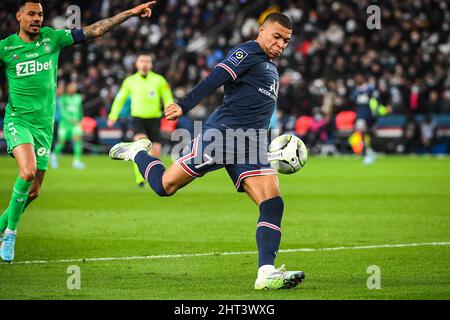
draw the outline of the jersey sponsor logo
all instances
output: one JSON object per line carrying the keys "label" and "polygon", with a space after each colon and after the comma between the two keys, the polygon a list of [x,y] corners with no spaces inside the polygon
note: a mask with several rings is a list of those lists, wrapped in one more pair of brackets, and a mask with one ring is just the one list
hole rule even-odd
{"label": "jersey sponsor logo", "polygon": [[52,40],[49,38],[44,38],[43,40],[42,38],[42,43],[50,42]]}
{"label": "jersey sponsor logo", "polygon": [[36,47],[40,47],[41,43],[39,41],[36,43]]}
{"label": "jersey sponsor logo", "polygon": [[238,66],[248,55],[248,53],[242,49],[237,49],[228,59],[233,65]]}
{"label": "jersey sponsor logo", "polygon": [[37,53],[34,53],[30,54],[26,54],[26,58],[36,58],[40,55]]}
{"label": "jersey sponsor logo", "polygon": [[274,93],[277,97],[278,95],[279,84],[274,78],[273,83],[272,85],[271,83],[269,90],[270,88],[270,91]]}
{"label": "jersey sponsor logo", "polygon": [[44,147],[42,147],[37,150],[37,154],[39,157],[43,157],[50,154],[50,150],[48,150]]}
{"label": "jersey sponsor logo", "polygon": [[16,64],[16,75],[19,77],[34,75],[35,74],[42,71],[51,70],[52,68],[52,62],[50,61],[43,63],[38,62],[38,61],[33,60],[25,62],[21,63]]}
{"label": "jersey sponsor logo", "polygon": [[273,82],[274,83],[270,85],[269,90],[262,88],[261,87],[257,90],[261,93],[271,98],[276,101],[277,101],[279,85],[279,84],[274,78]]}
{"label": "jersey sponsor logo", "polygon": [[11,51],[16,49],[23,48],[23,45],[18,45],[14,46],[5,46],[3,49],[6,51]]}

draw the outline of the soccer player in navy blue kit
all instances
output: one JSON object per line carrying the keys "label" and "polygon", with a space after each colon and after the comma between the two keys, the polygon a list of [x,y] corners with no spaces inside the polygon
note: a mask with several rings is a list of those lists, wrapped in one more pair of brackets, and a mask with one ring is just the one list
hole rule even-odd
{"label": "soccer player in navy blue kit", "polygon": [[[161,161],[147,154],[151,147],[151,142],[146,139],[131,143],[119,143],[110,150],[110,158],[117,160],[133,160],[138,166],[141,173],[156,193],[161,196],[170,196],[196,178],[214,170],[225,168],[239,192],[245,192],[259,206],[260,214],[257,225],[256,236],[258,248],[258,274],[255,283],[255,290],[292,288],[302,282],[306,275],[301,271],[286,271],[283,266],[277,269],[274,265],[281,238],[281,223],[284,205],[280,194],[278,177],[267,161],[267,129],[277,101],[279,82],[279,76],[275,65],[271,60],[280,56],[289,43],[292,33],[292,23],[288,17],[280,13],[273,13],[268,15],[260,28],[258,38],[234,47],[222,62],[218,64],[207,78],[201,82],[177,104],[170,104],[165,110],[165,117],[169,120],[174,120],[186,113],[220,86],[224,85],[224,103],[211,115],[203,126],[201,134],[193,140],[188,151],[166,170]],[[227,144],[224,140],[212,142],[207,136],[210,131],[222,133],[226,137],[230,131],[241,129],[257,133],[252,137],[257,140],[259,148],[264,149],[265,159],[258,158],[254,161],[248,161],[256,151],[246,144],[243,151],[237,150],[235,146]],[[238,160],[231,163],[219,161],[220,152],[212,153],[204,152],[215,143],[218,147],[221,143],[225,144],[224,156]]]}

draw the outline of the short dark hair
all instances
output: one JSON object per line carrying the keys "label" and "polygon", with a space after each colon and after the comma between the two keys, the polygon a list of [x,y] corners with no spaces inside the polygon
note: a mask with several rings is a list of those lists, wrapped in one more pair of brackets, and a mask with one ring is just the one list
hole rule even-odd
{"label": "short dark hair", "polygon": [[264,19],[263,24],[267,22],[277,22],[284,27],[290,30],[294,29],[293,28],[291,20],[288,16],[282,13],[276,12],[272,12],[274,13],[271,13]]}
{"label": "short dark hair", "polygon": [[41,2],[41,0],[18,0],[17,3],[17,10],[19,10],[28,2],[43,4]]}

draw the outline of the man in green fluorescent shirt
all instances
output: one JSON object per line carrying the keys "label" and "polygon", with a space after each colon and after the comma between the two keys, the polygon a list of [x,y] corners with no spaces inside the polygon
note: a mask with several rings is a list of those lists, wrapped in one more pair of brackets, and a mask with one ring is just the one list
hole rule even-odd
{"label": "man in green fluorescent shirt", "polygon": [[155,1],[145,3],[120,13],[110,18],[104,19],[81,29],[65,30],[55,30],[49,27],[43,27],[44,15],[41,0],[19,0],[15,19],[19,22],[19,31],[12,35],[0,41],[0,65],[5,69],[8,82],[9,93],[4,122],[4,129],[9,155],[15,158],[18,166],[19,175],[14,186],[9,206],[0,218],[0,258],[6,262],[12,262],[14,258],[14,253],[17,225],[26,207],[38,196],[47,168],[53,137],[53,128],[57,77],[58,57],[61,49],[99,37],[118,26],[133,16],[148,18],[152,13],[151,9]]}
{"label": "man in green fluorescent shirt", "polygon": [[59,166],[57,158],[62,152],[67,141],[71,139],[73,146],[73,161],[72,166],[76,169],[84,169],[85,167],[84,163],[82,163],[81,159],[83,148],[81,121],[83,116],[82,103],[82,99],[81,95],[77,93],[77,87],[76,83],[72,82],[67,85],[66,93],[59,98],[59,105],[60,117],[58,131],[58,141],[55,147],[54,152],[51,156],[51,163],[53,168],[58,168]]}
{"label": "man in green fluorescent shirt", "polygon": [[[113,127],[117,120],[120,112],[128,98],[131,97],[131,115],[133,118],[134,141],[149,138],[153,142],[152,147],[152,155],[158,157],[161,151],[160,122],[162,115],[161,101],[163,102],[164,108],[173,102],[173,96],[168,83],[163,76],[152,71],[152,59],[150,54],[142,53],[137,56],[136,65],[137,72],[125,79],[112,105],[108,120],[108,126]],[[134,169],[137,185],[142,187],[145,186],[145,180],[140,173],[138,167],[134,163]]]}

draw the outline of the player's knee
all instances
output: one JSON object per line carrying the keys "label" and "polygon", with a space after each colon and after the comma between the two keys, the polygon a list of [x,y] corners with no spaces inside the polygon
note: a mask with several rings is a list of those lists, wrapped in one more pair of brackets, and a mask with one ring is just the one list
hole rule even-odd
{"label": "player's knee", "polygon": [[37,171],[35,167],[30,166],[20,169],[20,170],[19,174],[22,180],[29,182],[33,181],[34,180],[36,175],[36,171]]}
{"label": "player's knee", "polygon": [[176,188],[175,191],[171,185],[164,184],[162,183],[162,179],[160,180],[155,179],[155,180],[150,181],[150,185],[154,192],[158,195],[162,197],[165,197],[173,195],[176,191]]}
{"label": "player's knee", "polygon": [[135,142],[142,139],[148,139],[147,135],[143,134],[137,134],[133,137],[133,141],[135,141]]}
{"label": "player's knee", "polygon": [[175,194],[178,189],[178,185],[173,182],[166,182],[163,187],[163,188],[165,195],[163,196],[171,196]]}

